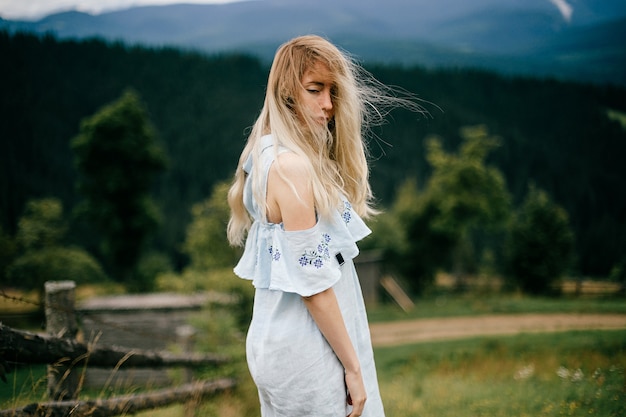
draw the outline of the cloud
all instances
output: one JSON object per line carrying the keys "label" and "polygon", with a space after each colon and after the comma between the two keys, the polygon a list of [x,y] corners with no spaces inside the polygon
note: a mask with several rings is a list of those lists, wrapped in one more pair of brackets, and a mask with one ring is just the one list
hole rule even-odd
{"label": "cloud", "polygon": [[570,23],[573,12],[573,7],[569,4],[568,4],[566,0],[548,0],[557,7],[565,20]]}
{"label": "cloud", "polygon": [[0,17],[7,19],[16,19],[33,20],[41,18],[49,14],[64,11],[75,10],[95,14],[110,11],[146,5],[159,5],[175,3],[226,3],[238,0],[131,0],[0,0]]}

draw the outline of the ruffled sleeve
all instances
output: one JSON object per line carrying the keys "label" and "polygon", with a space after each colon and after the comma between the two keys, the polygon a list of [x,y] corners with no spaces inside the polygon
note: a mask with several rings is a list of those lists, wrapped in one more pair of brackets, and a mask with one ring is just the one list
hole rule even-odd
{"label": "ruffled sleeve", "polygon": [[371,231],[353,210],[349,202],[344,201],[344,207],[328,220],[320,220],[311,229],[296,231],[285,231],[280,224],[267,224],[255,222],[249,232],[243,256],[235,269],[235,273],[242,278],[252,280],[255,287],[294,293],[304,296],[309,296],[323,291],[333,286],[341,277],[341,269],[344,262],[357,256],[359,252],[356,242],[368,235]]}

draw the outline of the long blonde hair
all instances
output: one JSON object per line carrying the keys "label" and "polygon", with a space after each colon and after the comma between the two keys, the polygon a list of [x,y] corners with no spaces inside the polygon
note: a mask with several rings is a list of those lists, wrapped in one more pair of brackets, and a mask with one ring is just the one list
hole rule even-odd
{"label": "long blonde hair", "polygon": [[[373,195],[370,187],[366,145],[363,136],[370,125],[384,118],[389,104],[400,105],[423,112],[423,108],[409,98],[400,98],[393,94],[393,90],[375,80],[352,59],[327,40],[319,36],[309,35],[291,39],[277,50],[269,75],[264,104],[240,157],[234,180],[229,192],[228,201],[231,208],[231,216],[228,226],[228,239],[232,245],[242,245],[252,221],[243,204],[243,194],[246,175],[242,166],[251,154],[254,162],[260,154],[260,137],[272,133],[275,153],[280,145],[303,157],[311,174],[316,213],[322,217],[329,216],[332,210],[339,208],[341,194],[345,195],[356,212],[365,219],[376,212],[372,205]],[[299,100],[302,87],[301,81],[306,71],[318,63],[326,65],[334,79],[332,102],[334,111],[334,119],[326,126],[320,127]],[[256,182],[253,186],[255,197],[263,214],[268,208],[263,198],[262,184]],[[261,177],[252,172],[254,182]],[[253,170],[260,169],[259,164],[253,163]]]}

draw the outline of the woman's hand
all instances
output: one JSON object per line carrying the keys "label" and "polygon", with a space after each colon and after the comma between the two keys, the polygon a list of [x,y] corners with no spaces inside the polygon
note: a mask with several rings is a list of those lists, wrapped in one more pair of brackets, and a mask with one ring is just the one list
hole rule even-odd
{"label": "woman's hand", "polygon": [[362,414],[367,396],[361,373],[360,371],[356,372],[350,372],[346,371],[345,379],[348,392],[347,402],[353,407],[351,414],[347,417],[358,417]]}

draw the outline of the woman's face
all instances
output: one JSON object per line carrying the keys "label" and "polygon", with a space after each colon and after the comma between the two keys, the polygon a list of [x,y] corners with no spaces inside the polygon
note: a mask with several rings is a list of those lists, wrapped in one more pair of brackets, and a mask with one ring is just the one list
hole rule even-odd
{"label": "woman's face", "polygon": [[313,119],[321,125],[326,125],[331,121],[334,116],[333,97],[335,86],[332,76],[327,66],[321,62],[317,62],[306,71],[303,76],[301,82],[303,87],[300,93],[300,102]]}

